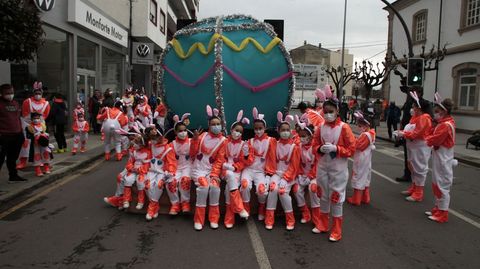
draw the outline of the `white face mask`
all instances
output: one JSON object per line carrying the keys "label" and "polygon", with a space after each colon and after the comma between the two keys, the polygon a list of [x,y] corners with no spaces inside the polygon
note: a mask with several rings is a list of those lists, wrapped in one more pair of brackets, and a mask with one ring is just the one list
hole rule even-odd
{"label": "white face mask", "polygon": [[260,137],[264,134],[264,130],[262,129],[258,129],[254,131],[256,136],[259,137]]}
{"label": "white face mask", "polygon": [[78,118],[79,121],[82,122],[85,120],[82,116],[81,118]]}
{"label": "white face mask", "polygon": [[239,139],[242,137],[242,133],[241,133],[237,131],[232,131],[231,135],[234,140],[238,140]]}
{"label": "white face mask", "polygon": [[178,133],[177,136],[178,138],[182,140],[186,138],[187,136],[187,131],[182,131]]}
{"label": "white face mask", "polygon": [[308,137],[300,137],[300,141],[302,145],[303,144],[304,145],[309,143],[310,142],[310,138]]}
{"label": "white face mask", "polygon": [[336,117],[337,117],[335,113],[326,113],[325,115],[324,113],[324,118],[327,122],[331,122],[335,121]]}
{"label": "white face mask", "polygon": [[33,121],[32,122],[36,124],[40,123],[42,121],[39,119],[33,119]]}
{"label": "white face mask", "polygon": [[35,94],[34,97],[34,99],[38,101],[41,100],[42,96],[41,94]]}
{"label": "white face mask", "polygon": [[282,131],[284,132],[280,132],[280,135],[281,139],[289,139],[291,134],[290,131]]}
{"label": "white face mask", "polygon": [[415,111],[412,107],[410,110],[410,115],[413,116],[415,115]]}
{"label": "white face mask", "polygon": [[210,127],[210,131],[214,134],[216,135],[220,133],[222,129],[222,126],[220,125],[213,125],[211,126]]}
{"label": "white face mask", "polygon": [[4,95],[4,98],[8,101],[12,101],[14,97],[14,94],[7,94],[9,95]]}
{"label": "white face mask", "polygon": [[438,121],[438,120],[442,119],[442,115],[439,113],[434,113],[434,119]]}

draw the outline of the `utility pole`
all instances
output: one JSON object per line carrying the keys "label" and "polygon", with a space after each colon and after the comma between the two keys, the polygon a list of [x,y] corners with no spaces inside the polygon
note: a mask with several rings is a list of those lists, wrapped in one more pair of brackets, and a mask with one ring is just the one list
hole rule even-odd
{"label": "utility pole", "polygon": [[344,72],[344,66],[345,46],[345,42],[346,22],[347,4],[347,0],[345,0],[344,7],[344,14],[343,31],[343,35],[341,57],[340,80],[339,88],[337,90],[337,97],[339,101],[340,101],[343,94],[343,90]]}
{"label": "utility pole", "polygon": [[[440,49],[441,34],[443,10],[443,0],[440,0],[440,6],[439,17],[438,36],[437,45],[437,49]],[[439,70],[439,66],[437,66],[436,72],[435,83],[435,89],[434,87],[435,94],[438,90],[438,84]]]}

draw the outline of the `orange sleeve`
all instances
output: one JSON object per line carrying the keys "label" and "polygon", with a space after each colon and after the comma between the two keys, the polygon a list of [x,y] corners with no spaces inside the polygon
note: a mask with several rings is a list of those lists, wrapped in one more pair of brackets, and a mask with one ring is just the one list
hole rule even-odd
{"label": "orange sleeve", "polygon": [[316,129],[313,136],[312,143],[312,149],[315,155],[323,156],[323,153],[319,152],[319,148],[323,145],[323,141],[321,139],[321,128],[322,128],[321,126],[317,128]]}
{"label": "orange sleeve", "polygon": [[128,119],[126,115],[122,112],[119,111],[120,114],[121,112],[121,114],[118,120],[119,120],[120,125],[123,127],[127,125],[128,123]]}
{"label": "orange sleeve", "polygon": [[428,146],[432,147],[437,147],[442,145],[449,136],[452,136],[451,132],[451,128],[445,123],[441,123],[441,124],[437,126],[434,132],[430,135],[426,137],[426,142]]}
{"label": "orange sleeve", "polygon": [[78,132],[78,126],[76,121],[75,120],[72,126],[73,133],[74,132]]}
{"label": "orange sleeve", "polygon": [[341,132],[339,141],[337,145],[337,153],[339,157],[346,158],[350,157],[354,154],[355,150],[355,138],[353,134],[349,125],[348,124],[344,124]]}
{"label": "orange sleeve", "polygon": [[165,117],[166,115],[166,108],[164,104],[162,102],[161,104],[157,106],[156,111],[157,111],[159,116],[161,117]]}
{"label": "orange sleeve", "polygon": [[253,146],[252,148],[248,140],[243,143],[246,144],[249,148],[249,155],[247,156],[243,156],[243,151],[241,154],[240,161],[237,162],[233,164],[234,167],[236,172],[241,172],[244,168],[249,166],[253,164],[255,158],[254,153]]}
{"label": "orange sleeve", "polygon": [[317,154],[315,154],[315,158],[310,171],[307,176],[310,180],[314,180],[316,179],[317,171],[317,165],[319,158]]}
{"label": "orange sleeve", "polygon": [[151,108],[147,103],[146,107],[143,112],[143,116],[147,117],[148,116],[151,114]]}
{"label": "orange sleeve", "polygon": [[289,164],[287,169],[283,175],[283,178],[287,180],[289,182],[293,181],[296,178],[298,170],[300,166],[301,160],[300,151],[299,147],[295,144]]}
{"label": "orange sleeve", "polygon": [[175,174],[177,170],[177,163],[175,151],[172,145],[168,145],[171,149],[164,158],[164,162],[165,162],[164,166],[164,170],[174,175],[176,175]]}
{"label": "orange sleeve", "polygon": [[127,161],[125,169],[130,172],[134,166],[135,160],[133,156],[133,154],[131,154]]}
{"label": "orange sleeve", "polygon": [[356,141],[356,145],[355,143],[356,150],[363,151],[370,145],[370,141],[367,136],[366,134],[362,133],[358,138]]}
{"label": "orange sleeve", "polygon": [[428,132],[431,128],[432,124],[431,125],[431,120],[429,116],[423,116],[423,115],[419,117],[417,123],[416,121],[415,129],[412,131],[405,131],[404,133],[404,137],[409,140],[420,139],[424,138],[428,133]]}
{"label": "orange sleeve", "polygon": [[48,115],[49,117],[50,110],[51,108],[49,103],[47,103],[49,102],[45,100],[46,104],[46,107],[43,113],[43,118],[46,119],[47,119]]}
{"label": "orange sleeve", "polygon": [[30,113],[29,98],[28,98],[24,100],[22,104],[22,117],[27,118],[28,118]]}
{"label": "orange sleeve", "polygon": [[222,166],[225,161],[225,143],[222,143],[217,150],[214,157],[215,161],[212,165],[212,170],[210,174],[211,177],[220,177],[221,172],[222,170]]}
{"label": "orange sleeve", "polygon": [[90,128],[90,126],[88,122],[86,122],[85,125],[84,130],[85,132],[89,132]]}
{"label": "orange sleeve", "polygon": [[201,135],[196,139],[193,139],[193,138],[189,141],[191,141],[190,148],[190,156],[193,161],[195,157],[196,158],[197,153],[198,154],[200,146],[200,141],[201,143],[202,138],[205,134],[205,133]]}
{"label": "orange sleeve", "polygon": [[145,163],[138,169],[138,174],[142,174],[143,175],[147,174],[147,173],[149,169],[151,164],[150,161],[152,158],[152,153],[150,149],[149,148],[146,159],[149,161]]}
{"label": "orange sleeve", "polygon": [[102,121],[106,119],[107,118],[107,114],[105,109],[101,114],[98,114],[96,119],[99,121]]}
{"label": "orange sleeve", "polygon": [[270,140],[269,148],[266,156],[265,173],[269,175],[272,175],[276,173],[276,140],[273,138],[269,138]]}

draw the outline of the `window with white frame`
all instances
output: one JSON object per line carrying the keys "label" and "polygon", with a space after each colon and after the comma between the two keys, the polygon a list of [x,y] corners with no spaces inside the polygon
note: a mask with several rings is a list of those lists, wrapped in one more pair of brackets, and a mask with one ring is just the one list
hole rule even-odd
{"label": "window with white frame", "polygon": [[459,109],[466,110],[475,110],[475,101],[477,94],[477,70],[472,68],[464,69],[459,71],[459,84],[458,95],[459,93],[458,100],[458,105]]}
{"label": "window with white frame", "polygon": [[162,11],[164,10],[160,10],[159,22],[159,26],[160,30],[164,35],[165,33],[165,23],[166,17],[164,12]]}
{"label": "window with white frame", "polygon": [[415,15],[414,16],[414,42],[421,42],[426,40],[427,20],[427,12],[426,10],[420,12]]}
{"label": "window with white frame", "polygon": [[150,7],[149,18],[151,22],[155,25],[157,25],[157,2],[154,0],[150,0]]}
{"label": "window with white frame", "polygon": [[470,26],[475,25],[480,23],[480,0],[467,0],[466,7],[466,14],[465,18],[466,18],[465,26]]}

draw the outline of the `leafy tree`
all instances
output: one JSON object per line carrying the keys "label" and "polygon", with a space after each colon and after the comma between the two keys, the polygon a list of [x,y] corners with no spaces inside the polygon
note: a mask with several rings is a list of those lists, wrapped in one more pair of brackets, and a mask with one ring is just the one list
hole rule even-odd
{"label": "leafy tree", "polygon": [[34,60],[38,49],[43,43],[43,38],[44,32],[41,26],[41,22],[38,11],[30,1],[16,0],[0,0],[0,60],[6,60],[14,62],[24,62],[30,60]]}

